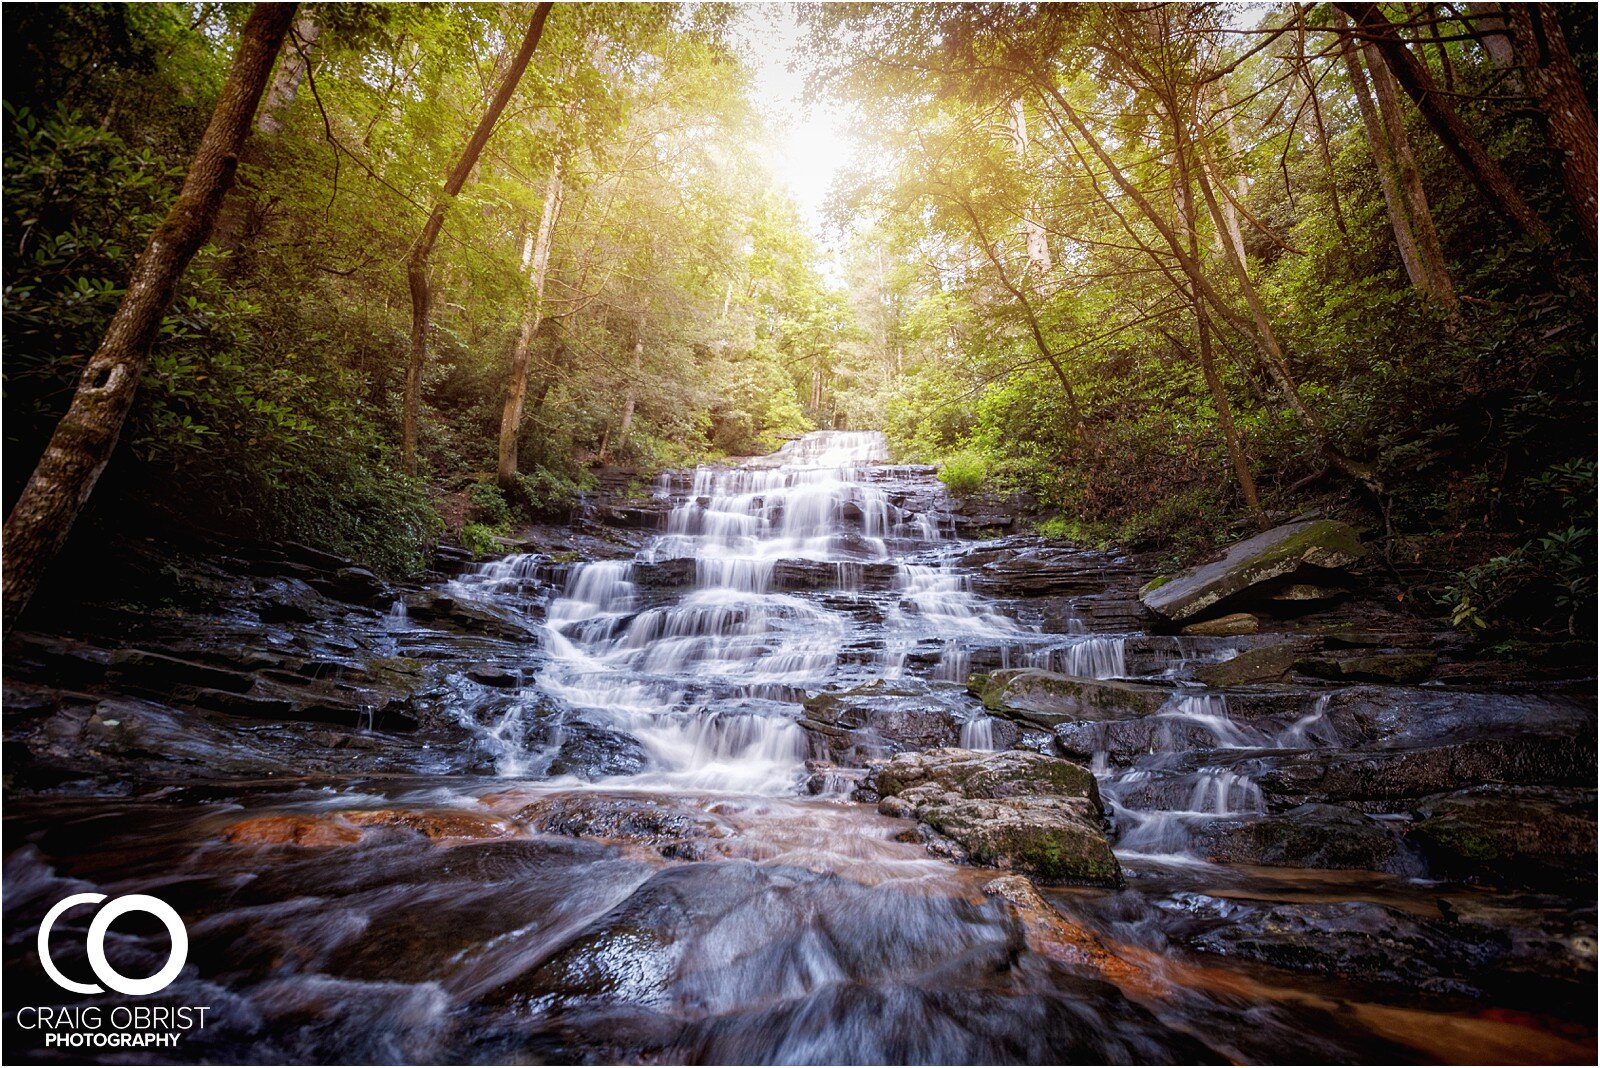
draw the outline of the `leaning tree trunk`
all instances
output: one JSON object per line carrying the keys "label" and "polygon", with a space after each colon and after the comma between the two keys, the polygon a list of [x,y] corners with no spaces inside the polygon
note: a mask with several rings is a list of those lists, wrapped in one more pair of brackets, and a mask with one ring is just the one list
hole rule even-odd
{"label": "leaning tree trunk", "polygon": [[442,228],[448,207],[461,190],[493,132],[498,120],[516,89],[537,46],[552,3],[546,2],[536,6],[520,48],[512,60],[497,90],[445,184],[408,258],[407,274],[412,303],[412,323],[403,402],[402,461],[407,473],[416,474],[416,446],[422,375],[426,361],[427,335],[430,323],[432,293],[429,278],[429,260]]}
{"label": "leaning tree trunk", "polygon": [[1471,32],[1476,36],[1495,67],[1500,70],[1509,70],[1515,66],[1516,61],[1502,4],[1491,2],[1471,2],[1466,4],[1470,19]]}
{"label": "leaning tree trunk", "polygon": [[1362,38],[1374,45],[1395,78],[1413,100],[1446,149],[1454,156],[1468,177],[1494,206],[1509,217],[1521,232],[1541,245],[1552,238],[1549,228],[1526,201],[1508,177],[1458,115],[1447,95],[1438,91],[1425,67],[1417,60],[1394,26],[1373,3],[1338,3],[1334,6],[1352,17]]}
{"label": "leaning tree trunk", "polygon": [[[292,24],[288,38],[289,46],[283,49],[276,71],[266,89],[254,119],[255,136],[245,146],[241,161],[247,168],[260,167],[264,161],[266,147],[284,128],[287,114],[309,69],[309,60],[321,31],[313,13],[302,10]],[[214,227],[212,242],[222,251],[233,254],[227,268],[231,274],[242,267],[238,254],[245,242],[260,229],[264,217],[260,197],[248,186],[248,169],[246,178],[224,202]]]}
{"label": "leaning tree trunk", "polygon": [[175,288],[192,257],[209,236],[235,172],[240,151],[296,7],[293,3],[259,3],[247,19],[228,75],[178,197],[136,263],[125,294],[100,343],[82,371],[74,398],[4,525],[4,620],[8,630],[26,607],[111,458]]}
{"label": "leaning tree trunk", "polygon": [[524,244],[523,263],[528,288],[519,331],[511,359],[499,438],[497,482],[505,492],[514,490],[518,466],[518,443],[528,385],[533,342],[542,318],[543,302],[554,230],[561,206],[563,189],[558,158],[552,169],[536,234],[529,235]]}
{"label": "leaning tree trunk", "polygon": [[[1217,413],[1218,421],[1242,496],[1259,527],[1264,530],[1269,526],[1261,505],[1242,439],[1234,422],[1230,403],[1215,365],[1209,319],[1205,311],[1204,299],[1192,282],[1187,289],[1194,313],[1198,340],[1198,360]],[[1189,256],[1196,262],[1200,262],[1200,242],[1193,196],[1189,155],[1180,138],[1176,152],[1178,185],[1175,199],[1182,227],[1187,236]],[[1175,127],[1182,120],[1174,116]]]}
{"label": "leaning tree trunk", "polygon": [[[1365,75],[1354,41],[1346,41],[1344,59],[1379,171],[1381,186],[1403,263],[1411,282],[1424,299],[1437,304],[1454,321],[1459,315],[1459,306],[1427,197],[1408,137],[1403,114],[1393,78],[1372,42],[1364,46],[1377,103],[1369,92]],[[1347,26],[1341,13],[1335,12],[1336,26]]]}
{"label": "leaning tree trunk", "polygon": [[1528,90],[1534,95],[1545,122],[1549,141],[1560,153],[1564,186],[1577,214],[1581,232],[1591,251],[1596,249],[1597,171],[1600,167],[1595,116],[1590,107],[1583,80],[1573,60],[1554,6],[1548,3],[1516,4],[1510,8],[1515,47]]}

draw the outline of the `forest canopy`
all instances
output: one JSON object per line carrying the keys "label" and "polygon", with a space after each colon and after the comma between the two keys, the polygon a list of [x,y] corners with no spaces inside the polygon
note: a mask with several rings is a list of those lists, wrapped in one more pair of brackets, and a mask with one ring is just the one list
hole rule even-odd
{"label": "forest canopy", "polygon": [[[1476,634],[1526,624],[1560,633],[1592,629],[1594,536],[1595,23],[1589,6],[1544,4],[835,4],[802,7],[792,60],[858,143],[830,201],[832,255],[773,165],[741,8],[720,4],[302,4],[298,5],[244,135],[230,189],[163,313],[79,539],[113,528],[173,522],[311,544],[395,575],[421,571],[441,537],[484,553],[518,523],[562,518],[600,476],[645,485],[658,469],[766,451],[811,428],[883,428],[899,460],[938,464],[958,494],[1024,494],[1044,535],[1185,554],[1313,509],[1367,528],[1411,602]],[[127,295],[136,260],[174,206],[227,88],[252,9],[228,4],[39,4],[5,8],[5,31],[24,51],[5,71],[5,504],[11,514]]]}

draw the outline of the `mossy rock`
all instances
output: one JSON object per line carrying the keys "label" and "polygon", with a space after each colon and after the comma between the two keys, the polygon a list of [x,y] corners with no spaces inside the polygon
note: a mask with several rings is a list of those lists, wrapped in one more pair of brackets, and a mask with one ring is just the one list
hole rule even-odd
{"label": "mossy rock", "polygon": [[1278,680],[1288,675],[1305,647],[1299,645],[1284,643],[1247,650],[1221,663],[1199,665],[1194,670],[1195,679],[1206,686],[1223,687]]}
{"label": "mossy rock", "polygon": [[1324,569],[1344,568],[1362,557],[1365,552],[1353,527],[1335,520],[1305,520],[1279,526],[1231,546],[1220,560],[1190,569],[1158,585],[1149,585],[1139,594],[1146,608],[1172,622],[1195,617],[1218,603],[1256,585],[1294,573],[1304,565]]}
{"label": "mossy rock", "polygon": [[1171,694],[1168,688],[1150,684],[1082,678],[1029,668],[1003,670],[981,677],[983,682],[976,692],[987,709],[997,715],[1047,728],[1066,722],[1133,718],[1153,714],[1165,705]]}

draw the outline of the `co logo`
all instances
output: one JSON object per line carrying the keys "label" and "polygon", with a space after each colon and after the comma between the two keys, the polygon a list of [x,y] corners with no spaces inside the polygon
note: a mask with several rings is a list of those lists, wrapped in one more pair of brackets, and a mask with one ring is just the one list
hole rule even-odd
{"label": "co logo", "polygon": [[[91,968],[98,979],[112,990],[130,996],[152,994],[165,988],[176,978],[186,962],[188,949],[187,933],[181,917],[172,907],[155,897],[142,894],[131,894],[116,898],[99,911],[91,922],[87,935],[86,947]],[[156,974],[143,979],[129,978],[116,971],[107,960],[104,945],[105,937],[112,922],[128,912],[147,912],[162,921],[169,933],[171,948],[167,962]],[[80,904],[96,904],[106,899],[106,895],[97,893],[81,893],[64,898],[49,910],[40,927],[37,943],[38,954],[44,970],[59,987],[82,994],[99,994],[105,991],[100,985],[76,982],[63,976],[51,959],[49,939],[53,925],[64,912]]]}

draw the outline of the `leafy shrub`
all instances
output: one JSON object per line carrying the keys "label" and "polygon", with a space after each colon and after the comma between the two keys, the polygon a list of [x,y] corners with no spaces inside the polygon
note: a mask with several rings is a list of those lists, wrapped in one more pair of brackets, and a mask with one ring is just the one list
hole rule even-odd
{"label": "leafy shrub", "polygon": [[475,513],[474,518],[482,525],[498,528],[508,526],[511,520],[511,509],[504,495],[498,486],[484,482],[477,482],[468,487],[466,495]]}
{"label": "leafy shrub", "polygon": [[948,456],[941,466],[937,477],[957,496],[968,496],[978,491],[988,478],[989,469],[987,460],[981,453],[970,449]]}
{"label": "leafy shrub", "polygon": [[500,547],[496,537],[497,533],[493,528],[478,522],[469,522],[463,525],[460,536],[462,546],[472,552],[474,558],[479,558],[499,551]]}

